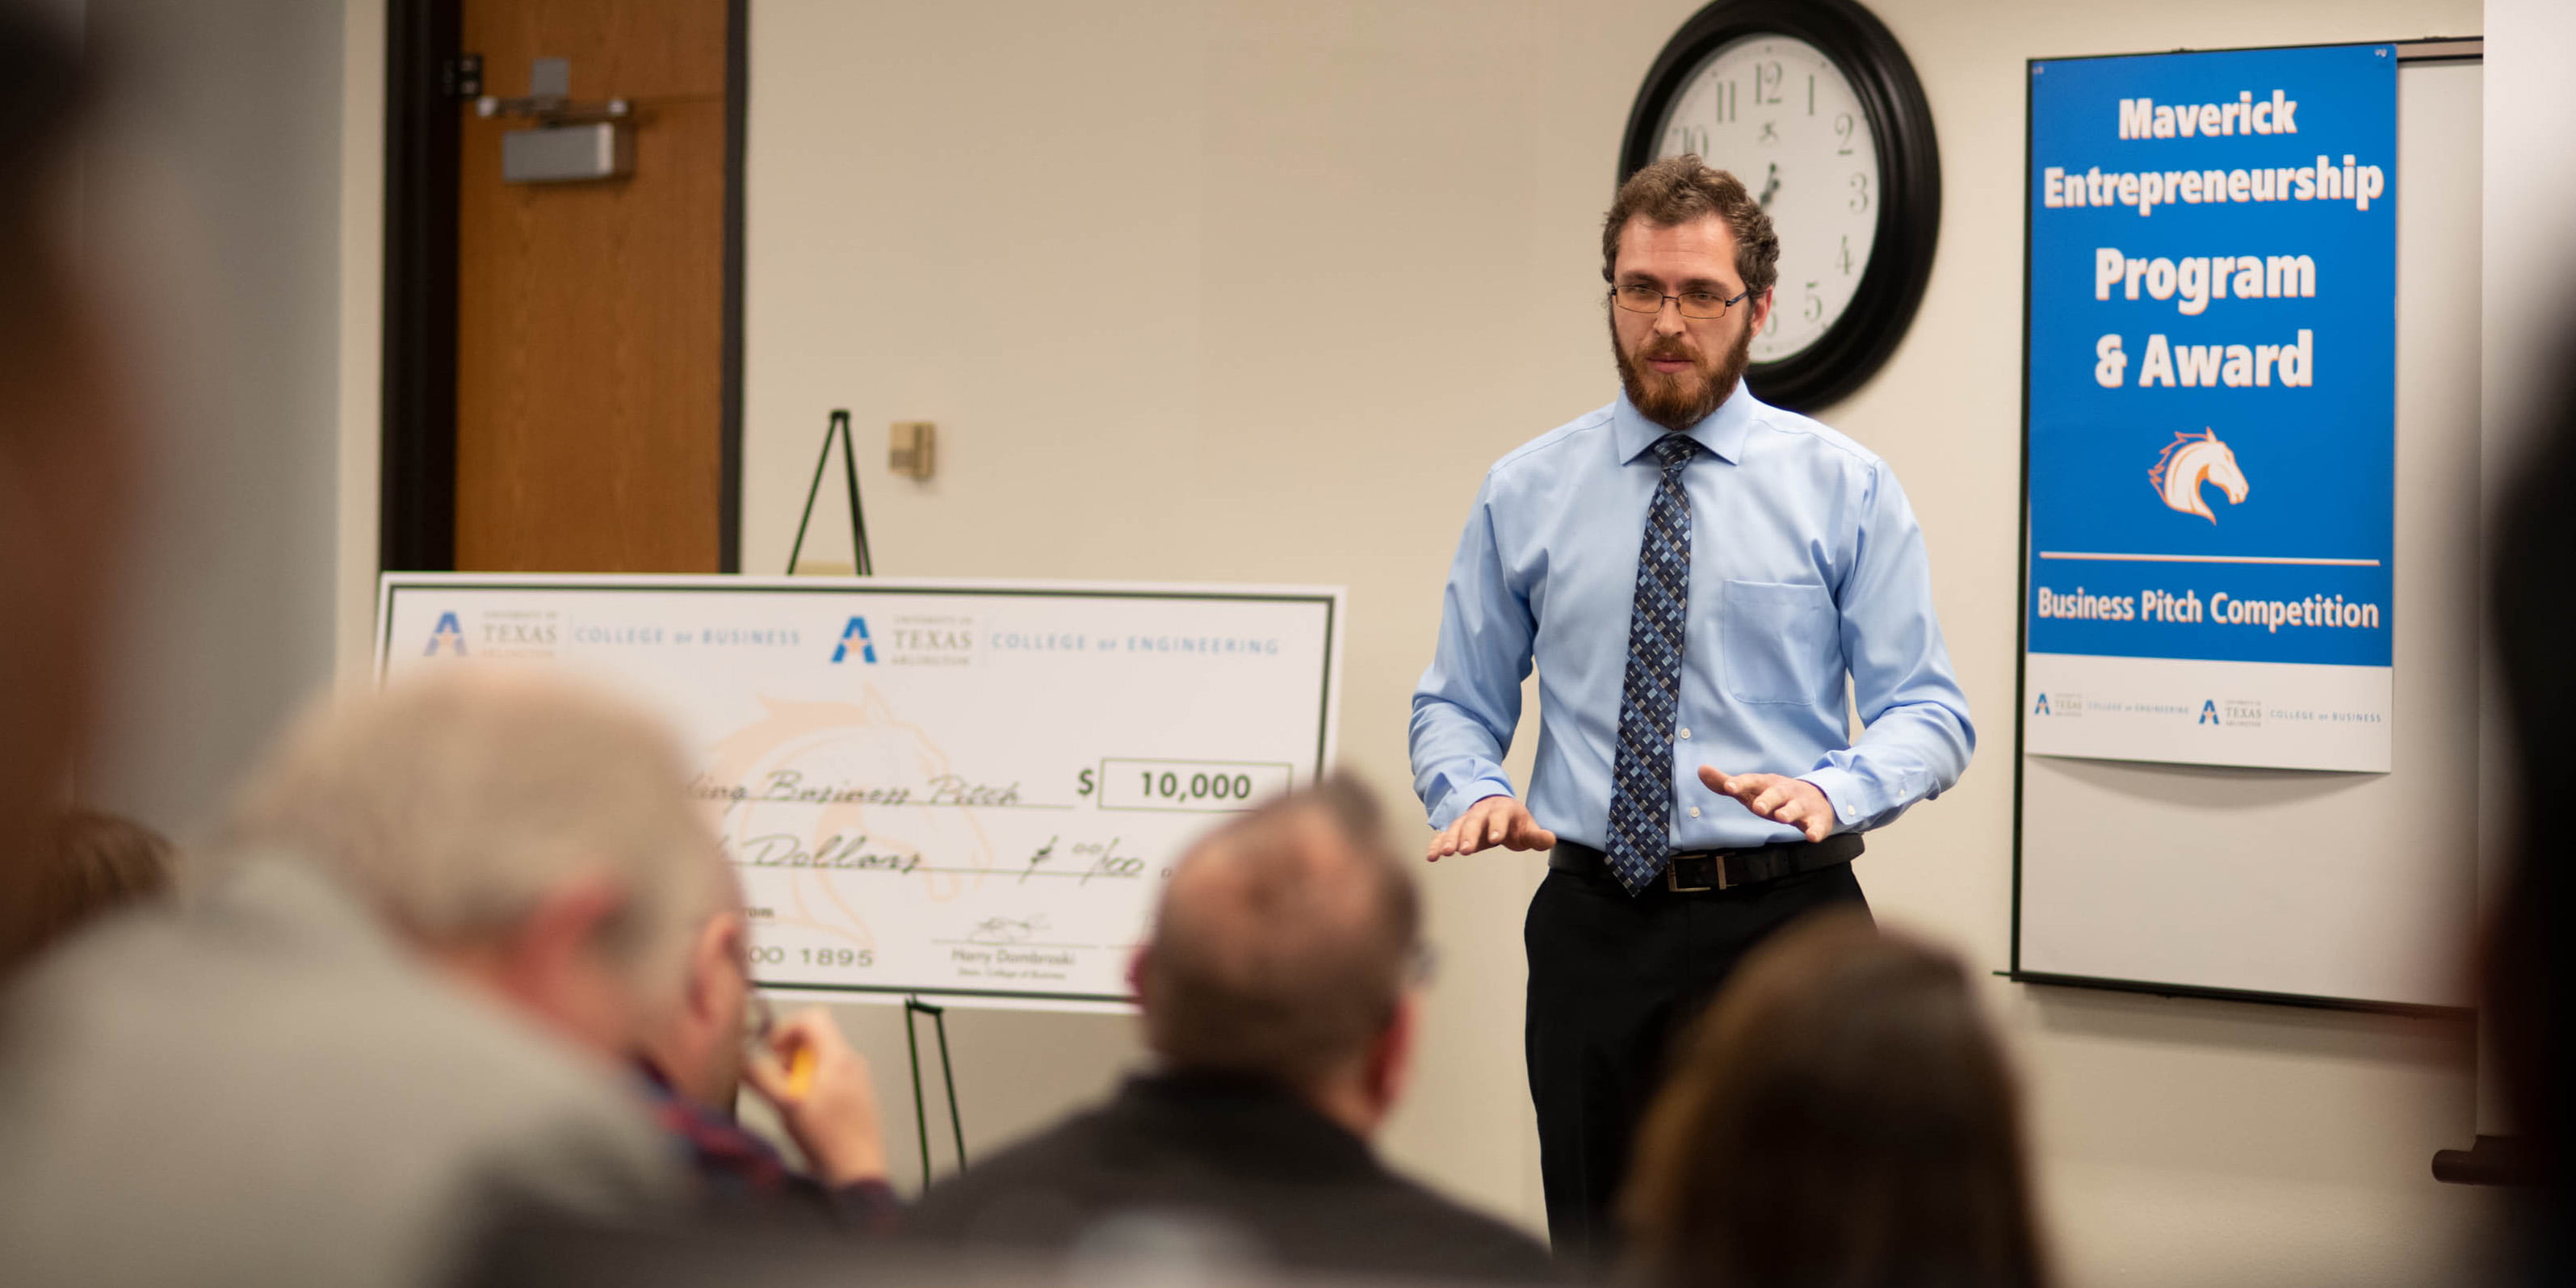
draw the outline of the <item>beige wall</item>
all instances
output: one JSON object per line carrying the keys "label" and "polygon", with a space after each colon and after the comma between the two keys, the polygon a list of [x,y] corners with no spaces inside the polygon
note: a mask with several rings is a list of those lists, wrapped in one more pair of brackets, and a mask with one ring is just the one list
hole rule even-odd
{"label": "beige wall", "polygon": [[[877,567],[884,574],[1337,583],[1352,591],[1342,756],[1407,805],[1406,696],[1430,650],[1443,570],[1482,468],[1506,449],[1609,399],[1593,237],[1636,81],[1693,0],[1596,2],[875,4],[756,0],[752,13],[744,567],[766,573],[782,564],[826,410],[846,405],[860,427]],[[2022,988],[1995,982],[1990,996],[2027,1069],[2053,1225],[2076,1283],[2197,1278],[2273,1282],[2410,1277],[2473,1224],[2476,1197],[2429,1181],[2429,1154],[2468,1141],[2473,1106],[2464,1028],[2252,1007]],[[1928,301],[1879,379],[1825,417],[1893,461],[1922,515],[1951,646],[1987,739],[1964,784],[1875,840],[1860,874],[1883,918],[1936,933],[1988,969],[2008,954],[2024,58],[2091,53],[2478,33],[2477,1],[2076,4],[2050,0],[1877,0],[1924,79],[1940,131],[1947,209]],[[1537,863],[1503,856],[1425,870],[1444,969],[1431,1003],[1418,1087],[1388,1141],[1400,1161],[1466,1196],[1536,1223],[1536,1160],[1519,1055],[1520,919]],[[1102,1089],[1135,1049],[1121,1020],[960,1013],[954,1020],[971,1140],[984,1147]],[[880,425],[914,417],[940,422],[942,476],[922,485],[885,475]],[[890,1014],[848,1013],[898,1092],[903,1044]]]}
{"label": "beige wall", "polygon": [[[124,589],[106,721],[77,789],[85,799],[190,838],[202,834],[237,772],[297,706],[338,676],[364,677],[372,626],[376,556],[385,0],[46,0],[105,57],[109,92],[83,161],[84,256],[126,344],[129,395],[151,426],[142,521]],[[270,70],[254,87],[236,73],[252,63]]]}
{"label": "beige wall", "polygon": [[123,393],[153,429],[141,468],[142,495],[116,623],[106,644],[109,684],[103,717],[77,786],[81,799],[183,836],[193,834],[285,713],[333,675],[336,568],[348,555],[340,538],[341,246],[347,34],[341,4],[299,0],[47,0],[77,17],[108,79],[82,160],[81,247],[129,366]]}
{"label": "beige wall", "polygon": [[339,298],[340,370],[336,451],[338,552],[333,577],[335,670],[341,684],[370,677],[378,553],[381,405],[386,89],[387,0],[342,0],[344,102],[341,135],[339,226]]}

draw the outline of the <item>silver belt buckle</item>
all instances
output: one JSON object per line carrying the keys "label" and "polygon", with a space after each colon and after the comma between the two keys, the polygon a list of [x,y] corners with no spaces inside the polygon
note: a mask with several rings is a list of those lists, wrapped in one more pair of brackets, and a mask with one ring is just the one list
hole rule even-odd
{"label": "silver belt buckle", "polygon": [[[1668,890],[1675,893],[1706,892],[1712,890],[1722,891],[1729,888],[1722,853],[1687,856],[1675,856],[1674,861],[1668,863],[1665,871]],[[1714,886],[1702,885],[1685,887],[1678,884],[1678,860],[1684,857],[1705,858],[1711,861],[1717,879]]]}

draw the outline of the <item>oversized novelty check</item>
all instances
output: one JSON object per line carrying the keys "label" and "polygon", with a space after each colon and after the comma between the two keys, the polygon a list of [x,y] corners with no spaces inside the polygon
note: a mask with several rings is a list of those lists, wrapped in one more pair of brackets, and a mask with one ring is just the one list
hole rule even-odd
{"label": "oversized novelty check", "polygon": [[668,716],[697,760],[694,785],[741,876],[754,928],[754,976],[765,988],[1052,1005],[1122,1001],[1125,969],[1171,864],[1197,835],[1253,803],[1314,781],[1333,756],[1343,594],[1335,588],[1048,584],[716,576],[573,576],[387,573],[381,581],[377,639],[380,680],[465,658],[557,666],[622,689]]}

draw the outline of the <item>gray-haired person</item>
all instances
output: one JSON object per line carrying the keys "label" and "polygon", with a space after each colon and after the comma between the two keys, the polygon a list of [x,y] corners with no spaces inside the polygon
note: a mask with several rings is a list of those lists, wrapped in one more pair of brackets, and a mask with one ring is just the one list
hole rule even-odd
{"label": "gray-haired person", "polygon": [[618,1219],[676,1210],[687,1190],[677,1151],[648,1114],[623,1059],[678,999],[692,933],[725,894],[716,840],[689,800],[681,751],[659,723],[620,701],[532,673],[478,673],[464,667],[314,712],[286,739],[240,797],[210,883],[180,910],[127,913],[70,940],[29,971],[0,1012],[0,1234],[12,1282],[416,1285],[451,1276],[492,1223],[530,1210]]}

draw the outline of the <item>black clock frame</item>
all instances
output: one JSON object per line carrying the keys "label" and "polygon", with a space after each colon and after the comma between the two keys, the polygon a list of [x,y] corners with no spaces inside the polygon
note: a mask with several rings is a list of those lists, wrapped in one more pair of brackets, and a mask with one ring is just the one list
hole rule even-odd
{"label": "black clock frame", "polygon": [[1654,159],[1665,109],[1707,57],[1732,40],[1773,33],[1803,40],[1822,52],[1849,76],[1871,127],[1881,178],[1873,252],[1848,308],[1816,342],[1785,360],[1752,364],[1745,378],[1759,398],[1794,410],[1813,411],[1841,399],[1876,373],[1906,332],[1925,292],[1938,238],[1941,196],[1937,145],[1931,113],[1910,61],[1885,25],[1854,0],[1714,0],[1682,25],[1657,57],[1636,96],[1624,136],[1619,173],[1621,182]]}

